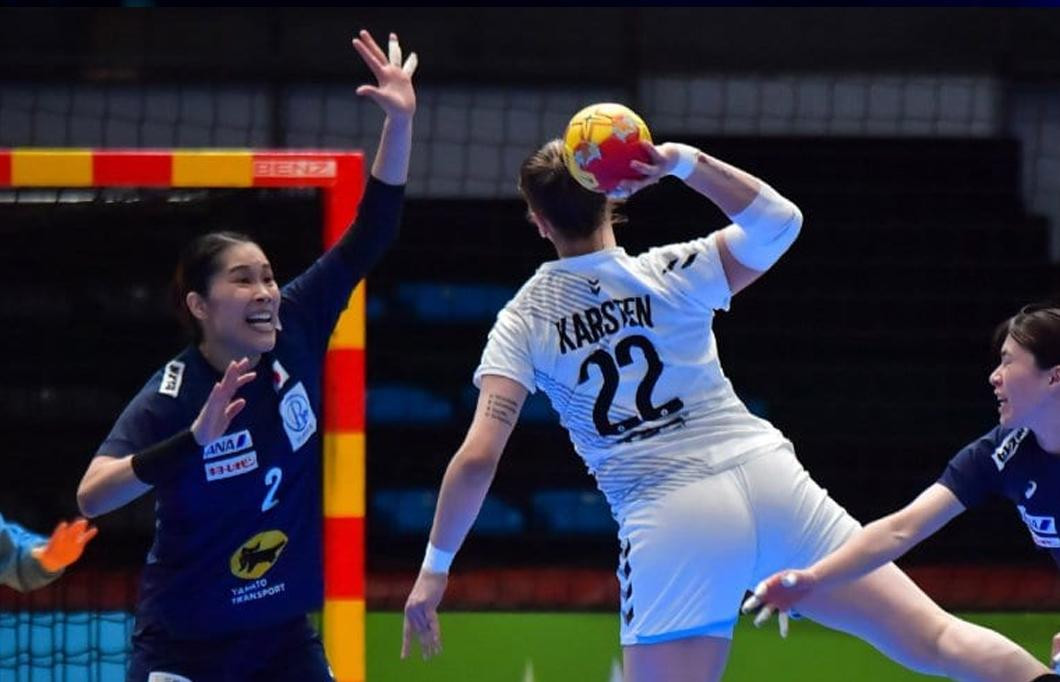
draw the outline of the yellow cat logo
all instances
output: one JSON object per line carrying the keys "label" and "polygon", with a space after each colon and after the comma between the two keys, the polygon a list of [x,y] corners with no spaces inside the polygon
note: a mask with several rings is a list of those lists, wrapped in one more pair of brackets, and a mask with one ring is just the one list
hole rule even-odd
{"label": "yellow cat logo", "polygon": [[245,541],[241,547],[234,552],[230,559],[230,568],[233,575],[240,578],[248,580],[257,579],[267,572],[277,560],[288,542],[287,536],[281,530],[270,530],[258,534]]}

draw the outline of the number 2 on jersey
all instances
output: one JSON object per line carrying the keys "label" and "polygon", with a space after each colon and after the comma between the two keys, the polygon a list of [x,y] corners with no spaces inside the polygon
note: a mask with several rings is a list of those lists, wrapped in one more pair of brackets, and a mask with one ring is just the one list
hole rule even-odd
{"label": "number 2 on jersey", "polygon": [[273,467],[266,472],[265,479],[265,483],[268,487],[266,495],[262,503],[261,508],[262,512],[268,511],[278,503],[276,496],[276,492],[282,479],[282,469],[279,467]]}
{"label": "number 2 on jersey", "polygon": [[[603,385],[594,403],[593,420],[597,430],[603,437],[622,434],[646,421],[652,421],[676,412],[683,407],[683,400],[674,397],[658,407],[652,404],[651,395],[664,367],[655,348],[645,336],[633,335],[623,339],[614,347],[614,356],[602,349],[597,349],[585,359],[581,366],[578,383],[581,384],[589,380],[589,365],[597,365],[603,379]],[[616,423],[611,423],[608,414],[617,391],[620,378],[619,368],[634,363],[632,348],[638,348],[647,364],[647,368],[636,390],[636,404],[638,416],[629,417]]]}

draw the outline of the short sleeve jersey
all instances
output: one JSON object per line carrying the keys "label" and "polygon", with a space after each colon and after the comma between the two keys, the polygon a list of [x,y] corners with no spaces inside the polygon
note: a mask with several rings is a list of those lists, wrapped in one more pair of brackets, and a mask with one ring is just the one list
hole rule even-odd
{"label": "short sleeve jersey", "polygon": [[[137,616],[140,623],[160,626],[174,637],[199,638],[279,624],[320,607],[323,596],[321,445],[321,386],[323,361],[329,337],[356,283],[383,249],[386,229],[395,229],[403,189],[370,180],[362,205],[362,216],[391,214],[391,228],[377,226],[387,220],[372,220],[351,230],[354,256],[334,247],[283,289],[280,316],[283,325],[273,351],[261,355],[255,380],[239,390],[246,404],[222,437],[205,446],[188,448],[185,466],[170,480],[156,487],[156,530],[143,574]],[[190,426],[221,374],[207,363],[197,348],[191,346],[158,371],[128,405],[96,454],[120,456],[140,451]]]}
{"label": "short sleeve jersey", "polygon": [[618,247],[544,263],[498,315],[475,373],[476,386],[484,375],[500,375],[518,382],[529,391],[544,390],[573,443],[618,516],[628,500],[647,499],[738,462],[753,451],[785,442],[783,436],[769,423],[752,415],[736,396],[719,363],[717,345],[711,326],[715,310],[728,309],[731,293],[717,251],[716,235],[657,248],[634,258]]}
{"label": "short sleeve jersey", "polygon": [[998,495],[1008,499],[1014,504],[1029,531],[1033,542],[1050,553],[1060,567],[1060,537],[1056,520],[1060,513],[1060,458],[1046,452],[1041,448],[1032,432],[1025,428],[1008,429],[998,426],[959,451],[949,463],[938,482],[950,490],[966,508],[976,507],[992,496]]}

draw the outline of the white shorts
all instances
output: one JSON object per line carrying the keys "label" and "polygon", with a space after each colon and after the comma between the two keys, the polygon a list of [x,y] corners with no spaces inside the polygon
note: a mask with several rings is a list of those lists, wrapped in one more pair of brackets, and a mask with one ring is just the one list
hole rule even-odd
{"label": "white shorts", "polygon": [[701,635],[731,638],[743,595],[759,581],[784,568],[804,568],[840,545],[861,526],[810,477],[787,444],[674,491],[658,499],[630,504],[620,525],[619,538],[621,547],[619,560],[621,645],[648,644]]}

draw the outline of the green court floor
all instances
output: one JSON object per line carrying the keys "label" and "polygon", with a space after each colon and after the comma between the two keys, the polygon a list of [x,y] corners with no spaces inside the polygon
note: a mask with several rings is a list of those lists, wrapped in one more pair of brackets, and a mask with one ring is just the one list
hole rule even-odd
{"label": "green court floor", "polygon": [[[396,613],[368,613],[368,678],[370,682],[415,681],[551,682],[556,681],[611,682],[619,657],[617,616],[609,614],[489,613],[442,613],[443,654],[429,663],[418,659],[399,661],[401,615]],[[778,679],[823,682],[895,682],[936,679],[912,673],[891,662],[863,642],[805,621],[794,622],[788,640],[781,640],[773,627],[757,630],[744,618],[737,630],[725,682],[746,682]],[[975,613],[962,616],[1002,632],[1043,660],[1047,659],[1052,635],[1060,630],[1060,613]]]}

